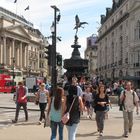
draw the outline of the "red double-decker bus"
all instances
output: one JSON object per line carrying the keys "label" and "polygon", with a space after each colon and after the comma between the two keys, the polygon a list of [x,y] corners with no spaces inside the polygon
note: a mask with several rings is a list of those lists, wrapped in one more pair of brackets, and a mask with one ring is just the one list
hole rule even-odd
{"label": "red double-decker bus", "polygon": [[15,83],[12,77],[11,77],[9,69],[5,68],[4,64],[0,64],[0,92],[6,93],[10,93],[14,92],[16,88]]}
{"label": "red double-decker bus", "polygon": [[12,80],[10,75],[2,74],[0,74],[0,92],[9,93],[11,93],[15,91],[16,86],[14,85],[14,81]]}
{"label": "red double-decker bus", "polygon": [[12,80],[10,75],[2,74],[0,74],[0,92],[9,93],[11,93],[15,91],[16,86],[14,85],[14,81]]}

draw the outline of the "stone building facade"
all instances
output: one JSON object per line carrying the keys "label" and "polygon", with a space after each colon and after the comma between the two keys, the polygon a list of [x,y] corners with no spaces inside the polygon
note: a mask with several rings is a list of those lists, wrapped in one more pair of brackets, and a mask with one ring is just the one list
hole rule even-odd
{"label": "stone building facade", "polygon": [[100,77],[107,78],[112,80],[119,79],[124,79],[135,80],[138,84],[140,81],[140,28],[140,0],[113,0],[113,3],[111,8],[106,8],[106,13],[105,15],[101,15],[101,26],[99,30],[99,34],[98,43],[99,44],[98,51],[98,73]]}
{"label": "stone building facade", "polygon": [[40,76],[47,77],[48,73],[47,60],[43,58],[45,57],[42,55],[44,55],[42,51],[47,44],[47,40],[46,39],[39,30],[34,28],[33,24],[29,22],[23,17],[21,17],[1,7],[0,8],[0,64],[4,64],[5,69],[10,69],[13,65],[13,59],[15,60],[14,64],[15,68],[23,72],[24,77],[26,77],[29,73],[30,71],[30,75],[35,76]]}
{"label": "stone building facade", "polygon": [[89,75],[91,78],[97,75],[97,52],[98,44],[96,43],[97,39],[97,36],[91,35],[93,36],[88,37],[87,40],[87,47],[85,51],[85,59],[89,60],[88,61],[88,69]]}

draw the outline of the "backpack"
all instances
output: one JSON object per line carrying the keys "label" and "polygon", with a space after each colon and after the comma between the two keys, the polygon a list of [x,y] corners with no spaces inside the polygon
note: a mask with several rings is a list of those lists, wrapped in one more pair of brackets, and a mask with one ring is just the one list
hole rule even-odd
{"label": "backpack", "polygon": [[[124,97],[123,100],[119,102],[119,110],[121,111],[125,110],[125,106],[124,103],[126,96],[125,89],[123,92]],[[135,95],[134,90],[132,94],[133,94],[133,101],[134,107],[136,105],[135,102]]]}

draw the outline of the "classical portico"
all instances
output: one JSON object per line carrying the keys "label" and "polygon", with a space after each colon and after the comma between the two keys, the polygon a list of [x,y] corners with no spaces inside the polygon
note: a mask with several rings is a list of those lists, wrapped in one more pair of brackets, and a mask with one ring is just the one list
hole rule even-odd
{"label": "classical portico", "polygon": [[[10,11],[0,7],[0,64],[4,64],[4,68],[7,69],[11,69],[13,66],[13,61],[14,63],[15,69],[23,71],[23,74],[25,78],[29,73],[30,72],[30,75],[35,76],[41,76],[48,77],[48,66],[44,66],[47,62],[45,58],[43,57],[41,58],[39,57],[44,55],[40,53],[43,52],[44,47],[45,46],[47,46],[46,42],[48,41],[46,39],[39,30],[34,28],[33,24],[25,19],[25,18],[15,14]],[[44,59],[43,60],[43,61],[40,60]]]}
{"label": "classical portico", "polygon": [[17,37],[18,38],[14,38],[16,37],[9,34],[6,32],[5,31],[3,37],[1,34],[0,39],[0,63],[3,64],[8,67],[12,65],[12,59],[14,56],[15,60],[15,65],[16,67],[21,69],[27,67],[28,67],[28,59],[27,61],[28,56],[28,52],[29,40],[27,43],[26,39],[24,42],[24,37],[22,40]]}
{"label": "classical portico", "polygon": [[[15,58],[15,68],[22,70],[27,73],[28,69],[28,67],[30,64],[33,68],[34,73],[39,73],[38,68],[39,70],[39,58],[38,60],[39,52],[38,54],[39,47],[37,47],[36,43],[31,43],[31,37],[21,25],[17,25],[19,26],[13,26],[7,27],[3,29],[0,35],[0,63],[5,65],[6,68],[11,68],[12,64],[13,66],[12,58]],[[35,48],[31,47],[34,46]]]}

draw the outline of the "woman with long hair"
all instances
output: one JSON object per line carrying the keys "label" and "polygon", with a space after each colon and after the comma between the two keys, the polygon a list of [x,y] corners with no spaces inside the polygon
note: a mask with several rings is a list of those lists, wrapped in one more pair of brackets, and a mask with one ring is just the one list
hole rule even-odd
{"label": "woman with long hair", "polygon": [[51,138],[49,139],[54,140],[56,140],[57,128],[58,126],[59,128],[59,140],[63,140],[63,126],[64,126],[62,122],[61,121],[63,115],[64,115],[66,108],[66,98],[64,96],[64,90],[62,88],[58,87],[57,86],[56,92],[54,96],[55,97],[50,97],[49,99],[48,110],[47,115],[49,116],[50,114],[50,122],[51,134]]}
{"label": "woman with long hair", "polygon": [[96,118],[97,128],[100,136],[104,135],[103,134],[104,124],[105,116],[105,112],[107,108],[107,106],[109,103],[109,98],[106,93],[105,91],[105,87],[104,85],[100,85],[98,91],[99,89],[98,93],[95,98],[95,108]]}

